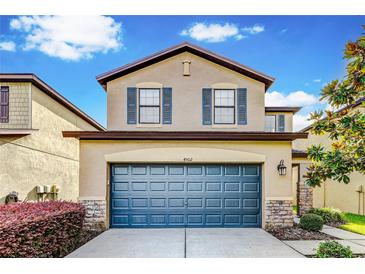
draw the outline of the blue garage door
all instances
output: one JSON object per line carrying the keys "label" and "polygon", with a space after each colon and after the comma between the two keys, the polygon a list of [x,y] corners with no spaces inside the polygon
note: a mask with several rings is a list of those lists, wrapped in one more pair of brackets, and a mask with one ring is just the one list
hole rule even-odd
{"label": "blue garage door", "polygon": [[110,221],[111,227],[225,227],[259,227],[261,222],[261,170],[259,165],[126,165],[116,164],[111,167],[110,206]]}

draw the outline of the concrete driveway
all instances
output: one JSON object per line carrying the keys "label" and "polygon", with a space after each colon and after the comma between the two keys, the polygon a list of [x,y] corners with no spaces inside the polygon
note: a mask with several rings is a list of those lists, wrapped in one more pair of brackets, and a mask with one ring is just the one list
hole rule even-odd
{"label": "concrete driveway", "polygon": [[262,229],[256,228],[185,228],[170,229],[112,229],[108,230],[67,256],[70,258],[93,258],[97,257],[104,258],[228,258],[251,257],[259,258],[274,257],[304,257],[291,248]]}

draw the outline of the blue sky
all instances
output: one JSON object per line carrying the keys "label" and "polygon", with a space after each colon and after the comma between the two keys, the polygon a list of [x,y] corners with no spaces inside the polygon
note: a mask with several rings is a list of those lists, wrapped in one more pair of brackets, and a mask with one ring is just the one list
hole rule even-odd
{"label": "blue sky", "polygon": [[362,32],[361,25],[365,23],[364,16],[189,16],[123,16],[77,17],[34,17],[0,16],[0,72],[33,72],[77,106],[104,125],[106,124],[106,95],[95,79],[96,75],[107,71],[184,41],[188,41],[249,66],[276,78],[275,82],[267,93],[266,105],[306,105],[295,120],[297,130],[305,125],[308,113],[314,109],[325,108],[325,104],[317,103],[320,90],[325,83],[334,79],[343,77],[345,70],[345,62],[342,57],[345,43],[360,36]]}

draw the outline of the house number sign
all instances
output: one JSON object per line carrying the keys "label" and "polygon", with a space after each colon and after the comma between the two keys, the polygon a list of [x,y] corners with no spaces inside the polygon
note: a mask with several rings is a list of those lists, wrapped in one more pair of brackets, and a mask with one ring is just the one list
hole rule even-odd
{"label": "house number sign", "polygon": [[193,160],[193,158],[191,157],[185,157],[183,158],[184,162],[192,162]]}

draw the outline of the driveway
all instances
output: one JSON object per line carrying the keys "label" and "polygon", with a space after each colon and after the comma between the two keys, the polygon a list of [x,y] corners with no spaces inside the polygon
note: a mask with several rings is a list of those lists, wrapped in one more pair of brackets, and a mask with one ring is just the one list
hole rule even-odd
{"label": "driveway", "polygon": [[112,229],[108,230],[67,256],[71,258],[93,258],[97,257],[106,258],[213,258],[266,257],[304,257],[291,248],[262,229],[256,228],[183,228],[170,229]]}

